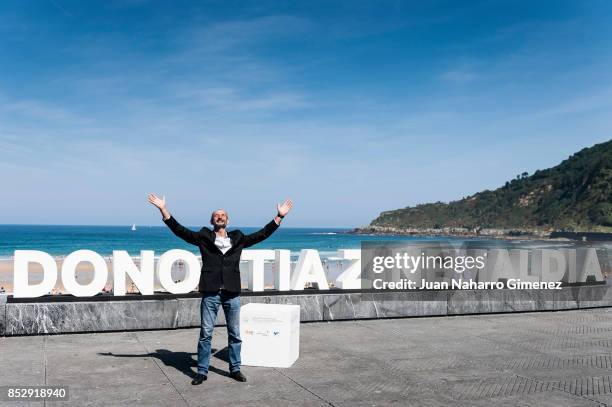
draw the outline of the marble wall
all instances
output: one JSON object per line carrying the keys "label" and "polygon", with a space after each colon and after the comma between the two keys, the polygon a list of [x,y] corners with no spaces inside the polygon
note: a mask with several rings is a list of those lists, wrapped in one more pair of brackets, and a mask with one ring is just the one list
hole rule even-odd
{"label": "marble wall", "polygon": [[5,312],[6,307],[4,304],[0,304],[0,336],[4,336],[5,330],[5,323],[6,319]]}
{"label": "marble wall", "polygon": [[[243,304],[254,302],[277,304],[299,304],[301,309],[301,322],[334,320],[434,316],[489,313],[558,310],[612,306],[612,291],[610,286],[584,286],[580,287],[567,287],[557,291],[517,290],[495,290],[477,291],[463,290],[410,292],[324,293],[251,296],[246,293],[240,297]],[[114,331],[197,327],[200,323],[200,298],[170,298],[162,300],[145,300],[85,302],[0,303],[0,336],[105,331]],[[221,309],[216,324],[225,325],[225,319]]]}

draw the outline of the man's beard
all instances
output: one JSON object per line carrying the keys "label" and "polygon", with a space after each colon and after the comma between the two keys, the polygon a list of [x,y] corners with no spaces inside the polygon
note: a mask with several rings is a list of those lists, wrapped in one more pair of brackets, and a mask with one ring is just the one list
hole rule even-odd
{"label": "man's beard", "polygon": [[227,226],[227,222],[223,222],[219,223],[215,222],[214,225],[214,226],[216,229],[225,228]]}

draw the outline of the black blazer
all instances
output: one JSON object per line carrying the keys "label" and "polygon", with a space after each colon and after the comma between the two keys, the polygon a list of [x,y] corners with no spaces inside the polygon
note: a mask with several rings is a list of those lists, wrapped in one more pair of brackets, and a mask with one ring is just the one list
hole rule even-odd
{"label": "black blazer", "polygon": [[181,225],[171,216],[165,223],[175,235],[187,242],[199,247],[202,258],[202,265],[199,283],[199,292],[218,291],[223,283],[226,291],[235,292],[241,292],[241,285],[239,264],[242,250],[266,239],[279,227],[273,219],[259,231],[246,235],[239,230],[234,230],[227,233],[232,245],[224,255],[215,244],[216,233],[208,227],[203,227],[199,232],[195,232]]}

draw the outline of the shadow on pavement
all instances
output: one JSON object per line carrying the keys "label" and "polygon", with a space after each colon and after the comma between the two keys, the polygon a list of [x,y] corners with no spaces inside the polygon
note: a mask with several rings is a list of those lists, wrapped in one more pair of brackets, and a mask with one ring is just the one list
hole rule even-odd
{"label": "shadow on pavement", "polygon": [[[197,359],[197,354],[189,352],[175,352],[165,349],[158,349],[154,352],[135,354],[136,353],[122,354],[110,352],[99,352],[98,355],[125,358],[140,358],[147,357],[156,358],[166,366],[173,367],[187,376],[191,378],[196,377]],[[228,348],[226,347],[220,350],[211,349],[212,356],[225,362],[229,362]],[[229,377],[229,373],[213,366],[209,366],[209,371],[220,375]]]}

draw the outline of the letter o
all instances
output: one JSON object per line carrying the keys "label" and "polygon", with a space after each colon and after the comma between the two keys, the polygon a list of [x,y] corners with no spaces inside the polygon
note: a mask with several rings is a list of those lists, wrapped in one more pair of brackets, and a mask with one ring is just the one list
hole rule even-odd
{"label": "letter o", "polygon": [[[197,257],[192,253],[188,251],[179,249],[174,249],[166,252],[161,256],[158,262],[157,272],[160,283],[169,293],[176,294],[188,293],[198,286],[199,279],[200,263]],[[179,260],[183,260],[186,265],[186,276],[184,280],[176,283],[172,280],[171,272],[173,263]]]}
{"label": "letter o", "polygon": [[[108,271],[106,263],[102,257],[96,252],[89,250],[78,250],[69,254],[65,259],[62,264],[61,272],[62,282],[67,291],[75,296],[82,297],[93,296],[99,293],[103,289],[106,284],[108,276]],[[82,262],[88,262],[92,264],[94,268],[93,272],[94,276],[93,281],[86,285],[79,284],[76,280],[76,266]]]}

